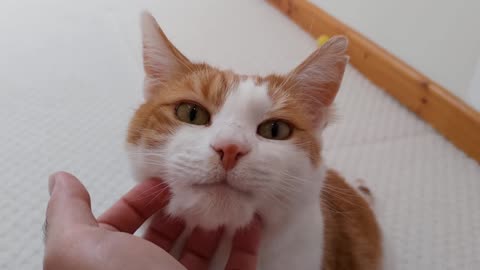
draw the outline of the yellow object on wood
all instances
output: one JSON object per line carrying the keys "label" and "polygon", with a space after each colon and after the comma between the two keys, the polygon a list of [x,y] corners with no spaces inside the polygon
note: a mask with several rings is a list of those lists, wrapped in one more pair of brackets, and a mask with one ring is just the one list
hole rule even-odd
{"label": "yellow object on wood", "polygon": [[320,47],[326,43],[329,40],[329,36],[327,35],[320,35],[317,39],[317,45]]}

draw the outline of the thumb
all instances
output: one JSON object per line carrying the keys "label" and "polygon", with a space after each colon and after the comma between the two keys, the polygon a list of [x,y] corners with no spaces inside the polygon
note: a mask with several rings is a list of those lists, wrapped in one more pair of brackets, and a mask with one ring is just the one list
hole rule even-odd
{"label": "thumb", "polygon": [[97,226],[97,223],[91,210],[90,203],[90,197],[86,189],[76,177],[68,173],[63,172],[59,172],[52,175],[49,180],[49,190],[51,197],[48,204],[46,217],[48,226],[47,230],[47,234],[54,234],[70,228],[74,225],[86,225]]}

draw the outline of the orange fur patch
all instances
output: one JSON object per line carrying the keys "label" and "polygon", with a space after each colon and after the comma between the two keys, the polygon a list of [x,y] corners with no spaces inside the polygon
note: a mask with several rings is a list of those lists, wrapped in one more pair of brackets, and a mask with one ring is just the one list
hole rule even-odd
{"label": "orange fur patch", "polygon": [[349,185],[345,181],[337,172],[330,170],[327,175],[321,195],[321,203],[325,226],[325,242],[323,264],[322,270],[376,270],[381,269],[382,261],[382,239],[380,229],[373,212],[366,200]]}
{"label": "orange fur patch", "polygon": [[235,88],[239,81],[239,77],[231,72],[223,72],[204,64],[195,64],[189,73],[165,84],[153,85],[153,96],[140,106],[131,120],[127,137],[127,142],[133,144],[139,144],[143,142],[147,147],[155,147],[162,143],[167,136],[173,134],[176,128],[183,123],[176,118],[175,113],[175,108],[178,103],[184,101],[189,101],[197,103],[213,114],[219,111],[225,100],[227,94],[230,89]]}

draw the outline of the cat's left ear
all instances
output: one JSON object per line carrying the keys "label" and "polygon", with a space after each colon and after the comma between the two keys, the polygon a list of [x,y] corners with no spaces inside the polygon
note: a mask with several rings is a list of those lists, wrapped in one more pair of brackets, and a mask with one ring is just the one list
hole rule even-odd
{"label": "cat's left ear", "polygon": [[322,109],[330,106],[333,102],[339,89],[344,73],[349,58],[346,53],[348,45],[348,40],[343,36],[335,36],[328,41],[314,52],[303,62],[288,75],[288,79],[295,85],[294,90],[297,97],[298,95],[303,106],[307,106],[308,110],[316,120],[321,116],[316,114],[322,114]]}

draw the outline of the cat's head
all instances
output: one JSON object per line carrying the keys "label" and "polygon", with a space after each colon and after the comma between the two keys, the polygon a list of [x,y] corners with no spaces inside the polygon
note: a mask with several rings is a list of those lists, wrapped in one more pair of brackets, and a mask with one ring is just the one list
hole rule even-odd
{"label": "cat's head", "polygon": [[267,215],[288,210],[292,206],[317,197],[320,191],[322,166],[320,134],[328,119],[330,108],[338,90],[348,59],[346,55],[347,41],[342,37],[335,37],[314,52],[302,63],[287,75],[272,75],[264,77],[239,75],[203,64],[192,63],[170,43],[151,15],[145,13],[142,20],[143,36],[143,56],[146,75],[144,89],[145,101],[136,112],[130,124],[127,139],[133,167],[139,180],[158,176],[169,185],[173,196],[167,209],[171,214],[185,218],[191,224],[211,228],[221,225],[237,227],[247,224],[255,212]]}

